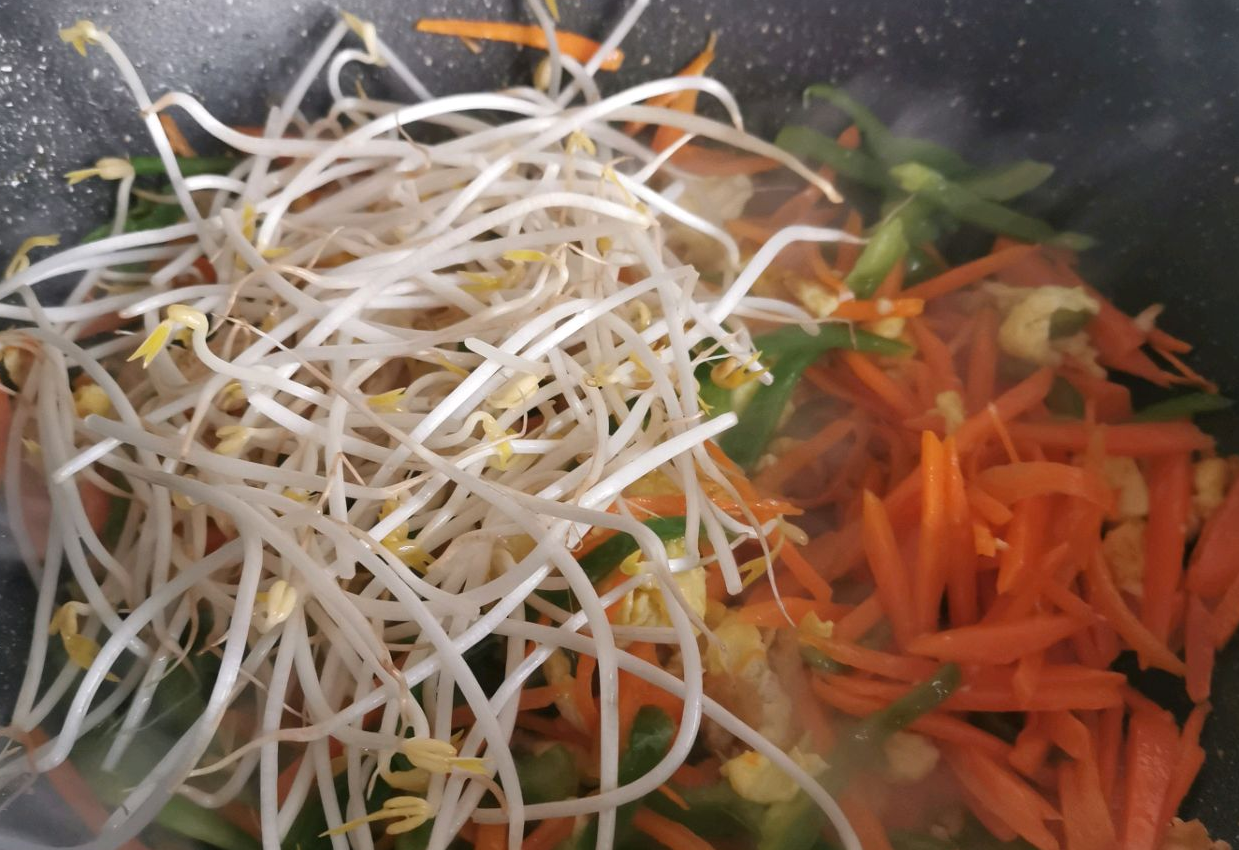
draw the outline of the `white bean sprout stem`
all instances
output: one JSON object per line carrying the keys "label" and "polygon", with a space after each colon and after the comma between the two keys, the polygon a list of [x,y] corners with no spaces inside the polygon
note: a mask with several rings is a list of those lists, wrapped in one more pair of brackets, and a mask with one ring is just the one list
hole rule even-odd
{"label": "white bean sprout stem", "polygon": [[[201,682],[203,709],[80,850],[116,850],[141,831],[175,793],[213,809],[253,793],[264,850],[278,850],[303,805],[321,806],[336,850],[371,849],[369,790],[411,739],[456,754],[423,787],[431,850],[445,849],[466,822],[506,823],[509,846],[519,847],[530,819],[596,815],[598,850],[613,847],[617,808],[656,789],[686,760],[706,717],[786,770],[825,811],[848,850],[860,847],[834,801],[794,761],[704,692],[703,648],[715,639],[676,581],[685,570],[720,569],[729,594],[743,587],[733,548],[771,532],[714,504],[718,493],[740,496],[706,445],[737,420],[703,411],[695,369],[709,358],[733,356],[762,381],[748,322],[811,324],[802,308],[750,291],[784,245],[850,239],[830,228],[786,227],[748,259],[705,198],[710,190],[746,191],[747,179],[695,177],[675,157],[689,141],[770,157],[835,200],[834,187],[774,146],[745,132],[729,91],[703,76],[658,80],[603,94],[594,75],[649,3],[635,0],[592,59],[582,64],[552,48],[538,87],[434,97],[366,23],[349,16],[329,31],[257,137],[231,128],[190,95],[172,91],[153,101],[119,44],[87,21],[62,31],[77,47],[100,46],[132,93],[167,171],[167,190],[143,198],[180,207],[184,223],[125,234],[132,174],[118,176],[120,195],[108,236],[35,262],[0,285],[5,369],[17,385],[3,491],[18,548],[38,587],[34,633],[9,735],[16,742],[40,728],[46,742],[0,755],[0,783],[58,767],[87,733],[117,715],[102,764],[110,770],[140,745],[164,679],[205,652],[219,659],[213,680]],[[598,659],[597,793],[535,805],[523,801],[512,749],[519,698],[529,678],[564,651]],[[619,671],[645,680],[683,700],[676,738],[664,759],[637,782],[620,783]],[[173,108],[239,155],[229,175],[182,176],[157,113]],[[572,550],[601,529],[634,537],[642,571],[597,590]],[[627,488],[657,480],[684,498],[686,531],[674,552],[625,505]],[[395,75],[417,102],[388,104],[353,95],[340,78],[350,63]],[[660,594],[668,616],[659,625],[611,623],[610,609],[636,590]],[[651,97],[692,89],[714,96],[731,123],[642,104]],[[621,132],[626,121],[672,126],[686,135],[661,154]],[[487,641],[503,645],[502,682],[485,686],[464,654]],[[675,676],[626,651],[632,638],[659,644],[681,672]],[[322,79],[333,98],[324,118],[304,116],[307,93]],[[67,300],[44,304],[47,281],[73,277]],[[0,844],[12,850],[43,850],[42,845],[0,828]],[[527,4],[553,45],[554,21],[540,0]],[[711,245],[712,268],[686,256],[692,241]],[[103,531],[95,519],[100,498],[121,511]],[[551,599],[566,590],[575,598],[570,612]]]}

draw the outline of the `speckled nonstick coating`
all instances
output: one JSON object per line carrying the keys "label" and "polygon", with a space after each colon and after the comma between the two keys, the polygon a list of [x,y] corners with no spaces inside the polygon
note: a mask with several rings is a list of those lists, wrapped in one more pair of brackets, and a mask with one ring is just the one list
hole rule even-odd
{"label": "speckled nonstick coating", "polygon": [[[824,80],[844,84],[902,132],[932,136],[983,162],[1026,156],[1053,162],[1059,169],[1051,187],[1031,200],[1038,211],[1101,240],[1087,262],[1088,274],[1128,308],[1165,302],[1164,327],[1198,344],[1192,362],[1232,393],[1239,392],[1239,7],[1229,0],[772,0],[655,0],[625,47],[629,56],[614,85],[672,72],[699,49],[710,29],[720,31],[719,61],[711,71],[738,94],[752,128],[767,134],[800,109],[799,93],[807,84]],[[54,0],[0,0],[0,256],[7,256],[28,234],[59,232],[68,244],[104,219],[111,201],[109,188],[94,182],[67,189],[60,175],[106,154],[150,152],[130,97],[98,50],[85,60],[59,41],[56,30],[83,16],[109,28],[134,61],[154,96],[168,89],[188,90],[228,123],[257,123],[333,20],[336,7],[321,0],[117,0],[89,3]],[[436,93],[488,88],[527,76],[535,55],[493,44],[474,57],[459,41],[415,34],[410,23],[420,16],[521,17],[520,4],[487,0],[411,2],[348,0],[347,9],[377,23],[382,34]],[[1219,837],[1239,842],[1239,652],[1220,658],[1213,716],[1205,733],[1209,759],[1188,807]],[[0,571],[0,720],[7,714],[23,662],[32,596],[25,574],[10,557]],[[76,832],[44,797],[0,811],[0,822],[24,822],[50,837],[69,842]],[[566,27],[600,36],[625,6],[614,0],[559,0]],[[1179,685],[1155,678],[1143,684],[1158,697],[1181,708]],[[1221,416],[1208,424],[1233,449],[1239,449],[1235,419]],[[808,119],[828,127],[839,122],[818,106]],[[365,78],[370,93],[383,93],[382,75]]]}

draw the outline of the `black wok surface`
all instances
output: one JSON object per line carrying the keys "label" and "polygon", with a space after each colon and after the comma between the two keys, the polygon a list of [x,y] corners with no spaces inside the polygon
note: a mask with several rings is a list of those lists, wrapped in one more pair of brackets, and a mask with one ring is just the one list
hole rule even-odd
{"label": "black wok surface", "polygon": [[[720,30],[720,58],[711,72],[736,91],[752,127],[767,134],[800,109],[799,91],[820,80],[844,84],[900,132],[937,138],[980,162],[1031,156],[1059,166],[1051,187],[1032,198],[1034,210],[1101,240],[1085,263],[1091,277],[1129,309],[1165,302],[1164,328],[1199,345],[1191,363],[1237,393],[1239,294],[1239,5],[1230,0],[1004,0],[655,0],[624,46],[629,57],[612,86],[670,73],[700,49],[709,30]],[[188,90],[228,123],[258,123],[336,17],[333,4],[319,0],[113,0],[90,3],[55,0],[0,0],[0,256],[7,257],[26,235],[58,231],[68,245],[107,216],[112,192],[97,181],[68,189],[59,175],[106,155],[151,152],[131,99],[98,49],[85,60],[57,39],[57,29],[85,16],[110,29],[135,62],[153,97],[169,89]],[[377,23],[381,34],[436,94],[483,89],[527,76],[540,55],[490,44],[476,57],[458,41],[416,34],[409,25],[420,16],[524,17],[522,4],[499,0],[348,0],[346,8]],[[1188,806],[1219,837],[1239,842],[1239,653],[1220,658],[1213,715],[1205,733],[1209,759]],[[6,718],[23,662],[33,596],[24,572],[12,558],[0,566],[0,722]],[[559,0],[566,27],[601,36],[627,4],[611,0]],[[1209,424],[1231,451],[1239,448],[1235,419],[1221,416]],[[1183,707],[1178,685],[1154,679],[1146,685],[1166,703]],[[365,78],[370,94],[398,93],[378,72]],[[839,127],[838,119],[819,106],[808,118],[824,127]]]}

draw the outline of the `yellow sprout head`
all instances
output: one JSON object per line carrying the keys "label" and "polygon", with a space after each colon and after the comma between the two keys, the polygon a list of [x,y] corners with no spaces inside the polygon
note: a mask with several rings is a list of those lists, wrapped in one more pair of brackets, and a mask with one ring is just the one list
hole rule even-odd
{"label": "yellow sprout head", "polygon": [[187,329],[193,332],[206,332],[209,328],[208,318],[202,312],[185,305],[175,304],[168,307],[166,317],[128,359],[130,361],[141,359],[143,368],[147,368],[157,355],[166,345],[173,334],[182,329]]}
{"label": "yellow sprout head", "polygon": [[62,41],[73,46],[81,56],[86,56],[87,52],[86,48],[88,44],[99,45],[101,32],[92,21],[79,19],[73,26],[59,29],[59,35]]}
{"label": "yellow sprout head", "polygon": [[414,766],[432,773],[446,773],[452,770],[462,770],[468,772],[482,774],[486,773],[485,762],[480,758],[460,758],[454,745],[447,741],[431,738],[411,738],[402,743],[401,750]]}
{"label": "yellow sprout head", "polygon": [[98,160],[93,167],[69,172],[65,175],[69,185],[73,185],[93,177],[98,177],[105,180],[118,180],[135,176],[134,168],[127,159],[114,157],[105,157]]}
{"label": "yellow sprout head", "polygon": [[4,278],[9,279],[30,267],[30,261],[28,255],[29,251],[37,247],[54,247],[59,245],[60,240],[58,235],[54,234],[31,236],[23,241],[9,263],[5,271]]}
{"label": "yellow sprout head", "polygon": [[347,822],[336,828],[321,833],[320,838],[344,834],[364,824],[382,820],[390,820],[394,821],[386,829],[387,835],[397,835],[412,831],[428,821],[434,814],[434,808],[424,799],[412,796],[394,796],[385,801],[380,810],[364,817]]}

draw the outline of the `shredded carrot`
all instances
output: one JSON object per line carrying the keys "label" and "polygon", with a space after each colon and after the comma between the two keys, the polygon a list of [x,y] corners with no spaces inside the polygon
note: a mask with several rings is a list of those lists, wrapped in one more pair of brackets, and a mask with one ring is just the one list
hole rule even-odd
{"label": "shredded carrot", "polygon": [[985,440],[994,432],[996,424],[1007,423],[1041,403],[1051,388],[1054,375],[1050,369],[1041,369],[993,400],[985,409],[971,415],[955,433],[960,452],[967,452]]}
{"label": "shredded carrot", "polygon": [[1074,761],[1063,761],[1058,768],[1058,786],[1067,850],[1108,850],[1117,846],[1115,830],[1108,802],[1103,790],[1096,762],[1086,756]]}
{"label": "shredded carrot", "polygon": [[1170,651],[1168,647],[1143,625],[1127,605],[1116,586],[1103,557],[1099,553],[1090,559],[1086,572],[1090,603],[1137,655],[1143,665],[1157,667],[1178,676],[1183,676],[1187,673],[1184,663]]}
{"label": "shredded carrot", "polygon": [[[717,33],[712,32],[709,36],[705,48],[688,63],[677,72],[676,76],[700,76],[704,74],[715,58],[715,49],[717,42]],[[646,101],[647,105],[657,107],[668,107],[674,102],[677,93],[673,93],[657,96]],[[629,135],[635,135],[647,127],[648,123],[640,122],[628,122],[624,128],[624,132]]]}
{"label": "shredded carrot", "polygon": [[1113,502],[1113,494],[1106,481],[1088,470],[1069,464],[1044,461],[1032,461],[989,467],[977,476],[977,484],[986,492],[1008,506],[1018,501],[1038,496],[1057,494],[1087,500],[1108,510]]}
{"label": "shredded carrot", "polygon": [[862,637],[875,627],[882,617],[883,609],[875,593],[835,622],[833,634],[844,640],[855,640]]}
{"label": "shredded carrot", "polygon": [[[768,600],[744,605],[736,614],[739,621],[765,628],[785,628],[793,626],[809,613],[820,614],[820,605],[815,600],[791,597],[783,597],[779,600]],[[790,616],[792,623],[788,622]]]}
{"label": "shredded carrot", "polygon": [[830,585],[818,570],[806,560],[797,548],[789,543],[786,543],[780,551],[780,557],[782,561],[789,569],[793,576],[813,597],[817,602],[827,604],[832,601],[833,593]]}
{"label": "shredded carrot", "polygon": [[599,722],[599,712],[596,700],[593,694],[593,679],[597,664],[593,656],[585,654],[580,654],[577,659],[573,695],[574,704],[583,721],[587,730],[596,730]]}
{"label": "shredded carrot", "polygon": [[161,126],[168,139],[169,144],[174,154],[181,157],[192,158],[198,155],[183,134],[172,115],[165,112],[158,112],[158,118]]}
{"label": "shredded carrot", "polygon": [[647,808],[639,808],[633,816],[632,823],[634,827],[654,841],[670,850],[714,850],[711,844],[683,825],[657,814]]}
{"label": "shredded carrot", "polygon": [[568,817],[543,820],[521,843],[521,850],[552,850],[572,836],[576,818]]}
{"label": "shredded carrot", "polygon": [[944,748],[943,753],[955,776],[968,791],[983,803],[990,812],[1039,850],[1057,850],[1059,844],[1047,826],[1046,821],[1059,819],[1060,815],[1042,796],[1022,779],[995,761],[980,753],[964,748],[951,746]]}
{"label": "shredded carrot", "polygon": [[1239,551],[1239,481],[1235,481],[1230,487],[1221,505],[1205,523],[1194,547],[1188,571],[1187,586],[1192,592],[1213,601],[1222,595],[1239,574],[1239,559],[1233,555]]}
{"label": "shredded carrot", "polygon": [[[1165,422],[1161,423],[1132,423],[1102,426],[1104,451],[1107,455],[1141,457],[1212,449],[1215,441],[1196,426],[1187,422]],[[1017,422],[1009,424],[1010,433],[1017,443],[1035,444],[1047,449],[1058,449],[1079,452],[1087,447],[1091,428],[1084,423],[1064,422],[1049,422],[1031,423]]]}
{"label": "shredded carrot", "polygon": [[873,300],[851,300],[841,302],[830,316],[835,319],[863,322],[870,322],[890,318],[909,318],[921,315],[924,305],[923,300],[910,298],[877,298]]}
{"label": "shredded carrot", "polygon": [[862,796],[855,789],[840,797],[839,805],[855,832],[864,850],[892,850],[892,846],[879,818],[868,806]]}
{"label": "shredded carrot", "polygon": [[1148,479],[1150,509],[1145,531],[1145,560],[1141,614],[1142,622],[1164,644],[1169,638],[1176,595],[1183,576],[1186,541],[1186,526],[1191,507],[1192,489],[1192,466],[1190,454],[1185,453],[1159,456],[1150,461]]}
{"label": "shredded carrot", "polygon": [[922,282],[906,289],[904,294],[908,297],[915,297],[928,301],[958,290],[1003,270],[1035,253],[1038,247],[1031,245],[1016,245],[984,257],[956,267],[938,276]]}
{"label": "shredded carrot", "polygon": [[1074,618],[1055,615],[1041,615],[1010,623],[973,625],[919,636],[908,644],[908,652],[941,660],[972,663],[1003,664],[1014,662],[1028,654],[1047,649],[1081,628],[1082,624]]}
{"label": "shredded carrot", "polygon": [[1168,823],[1159,818],[1169,794],[1180,746],[1177,726],[1169,713],[1162,710],[1141,708],[1133,711],[1128,726],[1126,757],[1124,817],[1121,833],[1121,846],[1127,850],[1159,850]]}
{"label": "shredded carrot", "polygon": [[476,829],[473,844],[474,850],[507,850],[507,824],[484,824],[478,823]]}
{"label": "shredded carrot", "polygon": [[[415,29],[420,32],[486,41],[501,41],[531,48],[545,50],[548,46],[545,33],[541,26],[492,21],[452,19],[424,19],[417,21]],[[587,63],[601,47],[600,43],[579,34],[557,30],[555,36],[559,51],[581,63]],[[614,71],[621,67],[624,57],[622,51],[617,49],[604,58],[599,67],[603,70]]]}
{"label": "shredded carrot", "polygon": [[681,809],[687,811],[690,807],[683,797],[668,784],[665,783],[658,787],[657,791]]}
{"label": "shredded carrot", "polygon": [[1181,734],[1179,752],[1172,773],[1160,821],[1166,823],[1178,811],[1189,791],[1205,759],[1205,752],[1199,742],[1205,719],[1211,709],[1206,702],[1195,707],[1184,724]]}
{"label": "shredded carrot", "polygon": [[848,419],[834,419],[813,436],[783,453],[774,464],[762,470],[753,482],[760,491],[781,492],[789,479],[823,456],[856,429],[855,423]]}
{"label": "shredded carrot", "polygon": [[864,516],[863,529],[864,547],[876,585],[876,594],[870,599],[881,600],[881,609],[890,620],[898,645],[905,646],[920,629],[912,593],[912,580],[903,562],[887,510],[882,501],[867,489],[863,494]]}

